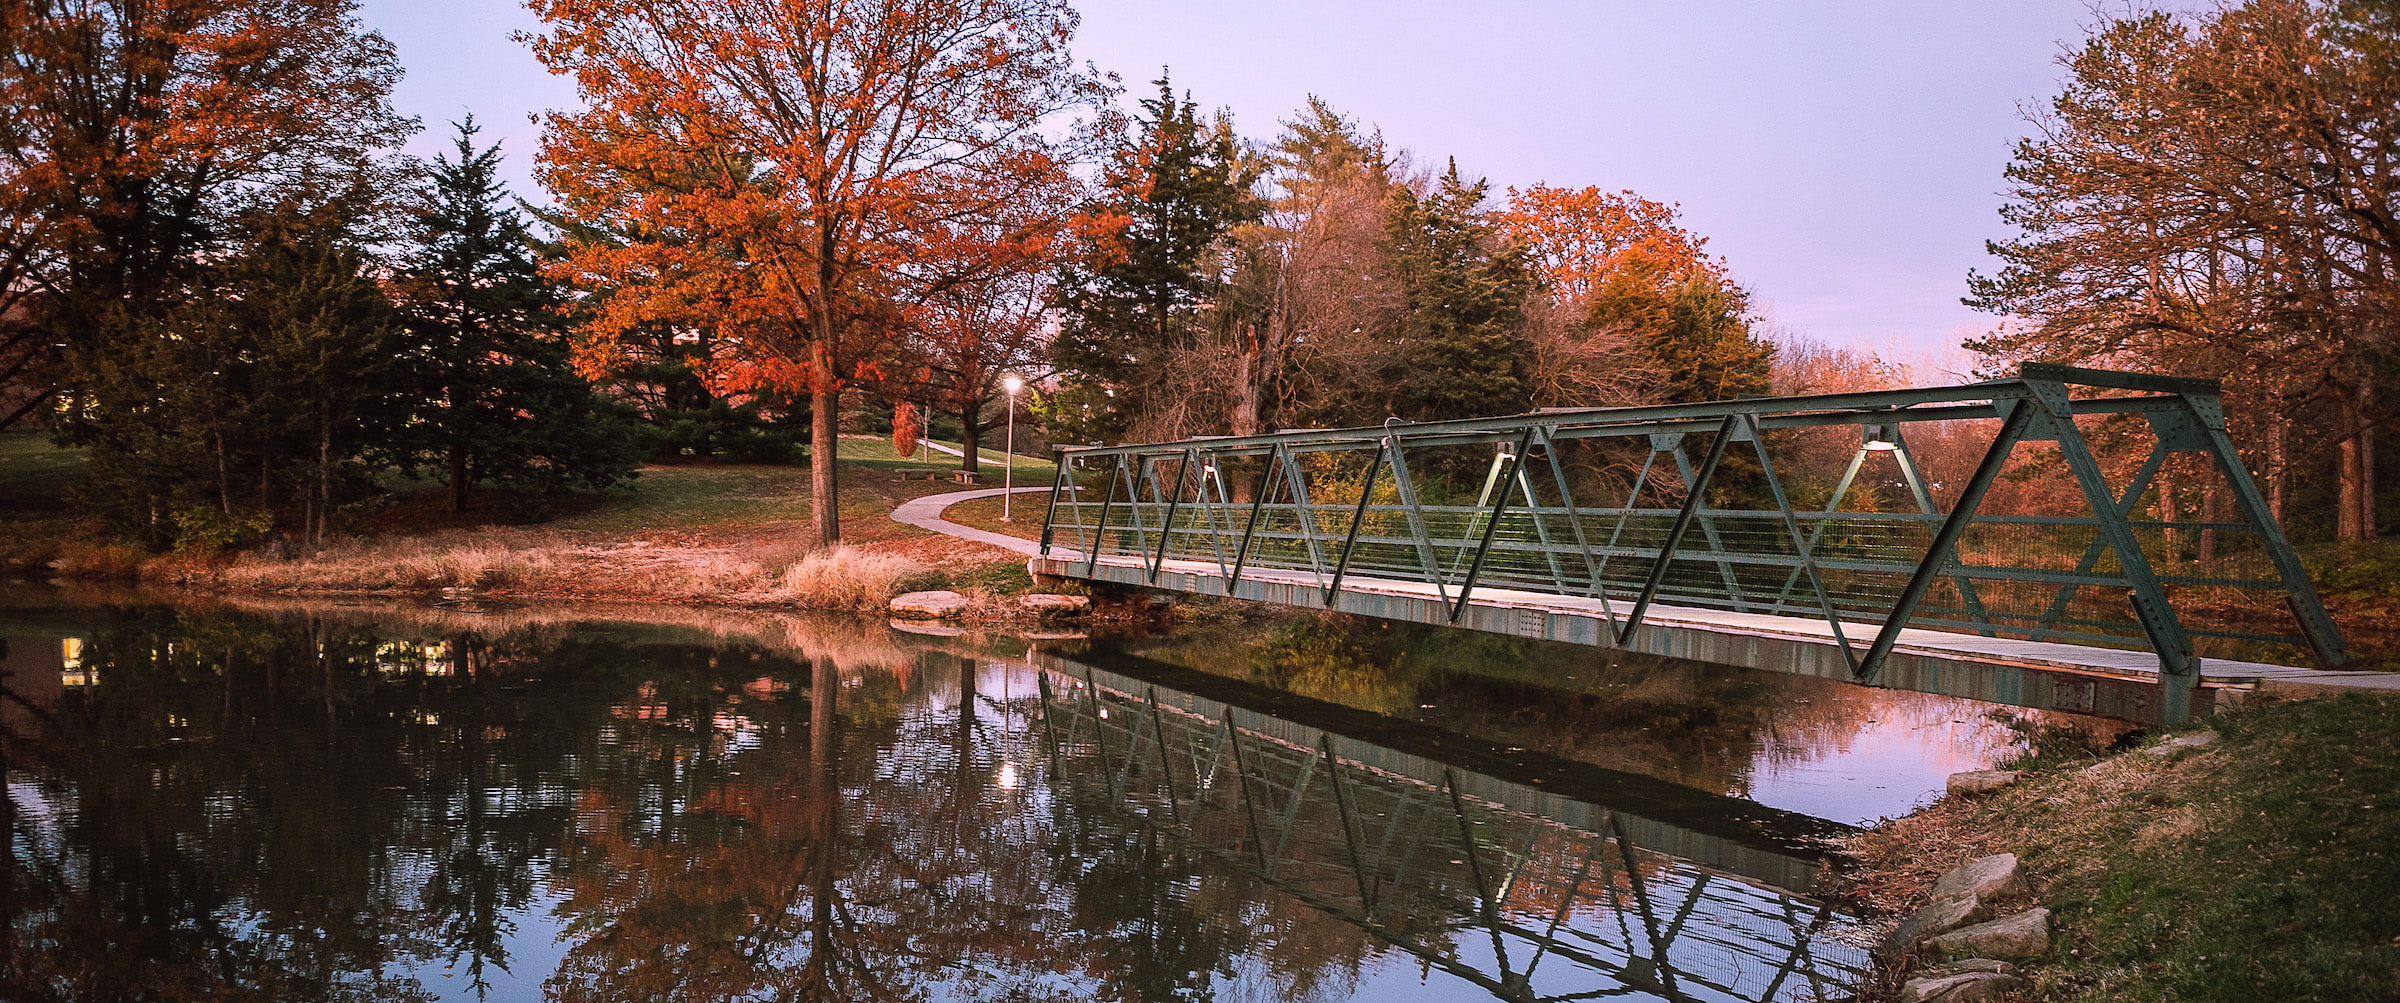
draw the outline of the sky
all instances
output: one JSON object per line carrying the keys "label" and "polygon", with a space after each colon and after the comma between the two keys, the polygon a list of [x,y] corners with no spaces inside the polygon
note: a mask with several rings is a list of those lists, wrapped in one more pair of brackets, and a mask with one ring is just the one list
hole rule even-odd
{"label": "sky", "polygon": [[[1243,136],[1269,140],[1312,93],[1431,166],[1454,156],[1464,174],[1489,178],[1496,192],[1537,183],[1622,189],[1681,206],[1684,221],[1750,290],[1778,334],[1914,357],[1937,354],[1995,320],[1959,305],[1968,269],[1996,270],[1983,242],[2009,235],[1998,216],[2012,145],[2030,129],[2022,114],[2045,103],[2064,75],[2056,59],[2098,19],[2085,0],[1645,2],[1598,0],[1081,0],[1076,55],[1123,78],[1129,107],[1164,69],[1201,107],[1228,110]],[[511,0],[362,0],[360,20],[392,41],[408,74],[393,98],[400,111],[426,121],[413,152],[447,151],[450,123],[470,111],[506,152],[519,194],[542,201],[530,178],[539,110],[574,106],[572,83],[547,74],[511,33],[539,26]]]}

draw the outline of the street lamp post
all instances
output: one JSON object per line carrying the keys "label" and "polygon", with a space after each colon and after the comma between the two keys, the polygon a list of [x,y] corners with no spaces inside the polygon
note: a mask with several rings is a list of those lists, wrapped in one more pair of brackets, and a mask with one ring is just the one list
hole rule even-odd
{"label": "street lamp post", "polygon": [[1002,521],[1011,521],[1010,503],[1013,498],[1013,432],[1016,395],[1022,386],[1022,380],[1015,376],[1008,376],[1002,382],[1007,393],[1007,427],[1006,450],[1004,454],[1004,485]]}

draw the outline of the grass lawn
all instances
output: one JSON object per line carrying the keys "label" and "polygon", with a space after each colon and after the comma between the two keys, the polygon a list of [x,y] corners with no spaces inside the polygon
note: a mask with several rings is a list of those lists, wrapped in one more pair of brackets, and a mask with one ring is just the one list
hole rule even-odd
{"label": "grass lawn", "polygon": [[[895,470],[931,470],[945,472],[957,470],[963,458],[922,446],[913,457],[902,458],[893,450],[888,437],[845,435],[842,439],[840,460],[874,469]],[[1030,475],[1046,485],[1056,470],[1047,457],[1018,455],[1014,465],[1016,479],[1022,485]],[[1003,470],[1004,456],[998,449],[980,449],[981,469],[989,486],[998,486]],[[939,443],[954,449],[961,448],[960,444],[953,442]]]}
{"label": "grass lawn", "polygon": [[[590,499],[547,525],[571,533],[605,535],[641,532],[719,530],[752,531],[806,523],[810,517],[809,472],[807,466],[701,464],[647,465],[633,487]],[[916,458],[898,457],[886,438],[846,435],[841,443],[843,537],[865,540],[917,532],[885,518],[893,507],[910,498],[964,489],[949,478],[960,458],[920,448]],[[1046,483],[1055,471],[1051,463],[1021,458],[1016,472]],[[986,465],[986,473],[998,474],[997,465]],[[925,479],[907,477],[910,473],[932,476]]]}
{"label": "grass lawn", "polygon": [[88,462],[86,450],[57,448],[46,431],[0,431],[0,572],[16,567],[37,567],[53,559],[62,540],[90,531],[75,510],[69,490]]}
{"label": "grass lawn", "polygon": [[1045,493],[1016,494],[1008,504],[1009,521],[1002,521],[1003,502],[1000,497],[977,499],[959,503],[948,508],[944,517],[950,521],[992,532],[1028,539],[1038,539],[1042,532],[1048,497]]}
{"label": "grass lawn", "polygon": [[2137,1001],[2400,1000],[2400,695],[2346,695],[2233,710],[2205,724],[2222,735],[2217,745],[2177,761],[2135,753],[2056,764],[2013,786],[1976,800],[1950,799],[1859,839],[1871,863],[1887,872],[1900,863],[1923,875],[1987,853],[2015,852],[2044,883],[2040,896],[2054,912],[2054,949],[2028,966],[2032,999]]}
{"label": "grass lawn", "polygon": [[0,514],[64,513],[69,505],[68,489],[87,464],[87,450],[55,447],[48,432],[32,431],[0,431]]}

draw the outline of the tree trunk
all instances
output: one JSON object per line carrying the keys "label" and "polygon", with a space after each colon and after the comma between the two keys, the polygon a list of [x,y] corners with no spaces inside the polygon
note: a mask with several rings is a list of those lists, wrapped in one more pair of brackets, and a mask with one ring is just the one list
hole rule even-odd
{"label": "tree trunk", "polygon": [[468,458],[464,446],[452,446],[447,459],[447,510],[454,513],[465,511],[468,505],[469,491],[467,472]]}
{"label": "tree trunk", "polygon": [[1232,381],[1228,429],[1233,436],[1256,435],[1260,429],[1261,394],[1257,374],[1262,365],[1261,352],[1262,341],[1254,329],[1243,336],[1235,361],[1236,366]]}
{"label": "tree trunk", "polygon": [[230,519],[233,514],[233,506],[231,502],[230,477],[222,434],[221,431],[211,435],[214,448],[218,479],[221,512]]}
{"label": "tree trunk", "polygon": [[835,468],[838,457],[838,385],[831,376],[831,348],[820,341],[812,345],[811,362],[817,373],[813,378],[811,397],[812,411],[810,452],[811,526],[816,546],[823,549],[840,543],[838,479]]}
{"label": "tree trunk", "polygon": [[981,405],[980,401],[961,409],[962,434],[962,453],[960,469],[969,473],[980,473],[980,441],[984,425],[980,416]]}
{"label": "tree trunk", "polygon": [[452,441],[447,456],[447,510],[454,513],[466,511],[469,495],[468,468],[468,451],[465,442],[466,427],[472,404],[471,389],[461,381],[454,381],[449,388],[447,405],[449,432]]}
{"label": "tree trunk", "polygon": [[2379,537],[2375,436],[2376,428],[2372,418],[2374,386],[2370,383],[2362,388],[2356,417],[2359,445],[2360,489],[2357,501],[2361,540],[2372,541]]}
{"label": "tree trunk", "polygon": [[[2157,506],[2157,517],[2160,522],[2172,525],[2176,520],[2177,509],[2176,488],[2173,459],[2171,455],[2160,467],[2154,479],[2158,495]],[[2173,561],[2178,559],[2175,529],[2161,528],[2163,559]]]}
{"label": "tree trunk", "polygon": [[2284,506],[2287,476],[2286,434],[2289,421],[2279,413],[2274,418],[2268,431],[2266,467],[2267,485],[2267,504],[2270,516],[2280,530],[2284,524]]}
{"label": "tree trunk", "polygon": [[313,546],[322,546],[325,539],[330,506],[330,437],[331,422],[328,414],[320,427],[317,487],[314,519],[310,540]]}
{"label": "tree trunk", "polygon": [[[2201,501],[2201,521],[2214,524],[2221,520],[2219,484],[2213,477],[2204,482]],[[2213,565],[2215,560],[2217,531],[2213,529],[2204,529],[2199,532],[2198,561],[2204,566]]]}
{"label": "tree trunk", "polygon": [[2337,478],[2338,484],[2336,534],[2338,539],[2347,542],[2369,541],[2375,536],[2372,429],[2367,419],[2365,403],[2366,395],[2363,390],[2344,401],[2349,434],[2338,443]]}
{"label": "tree trunk", "polygon": [[[832,548],[840,543],[838,464],[839,397],[841,382],[836,355],[841,344],[836,299],[837,273],[835,219],[817,219],[817,255],[814,263],[816,294],[809,340],[812,414],[810,452],[811,522],[816,548]],[[817,203],[823,205],[823,192],[818,193]]]}

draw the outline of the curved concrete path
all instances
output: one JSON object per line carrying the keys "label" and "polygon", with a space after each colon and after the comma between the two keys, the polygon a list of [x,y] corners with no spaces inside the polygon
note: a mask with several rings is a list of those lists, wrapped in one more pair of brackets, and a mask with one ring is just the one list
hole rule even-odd
{"label": "curved concrete path", "polygon": [[[910,500],[893,509],[889,516],[897,521],[939,533],[998,547],[1029,556],[1038,556],[1039,542],[983,530],[948,521],[941,516],[947,508],[956,503],[1010,493],[1048,493],[1049,485],[1012,488],[990,488],[938,494]],[[1031,521],[1038,526],[1040,519],[1038,512]]]}

